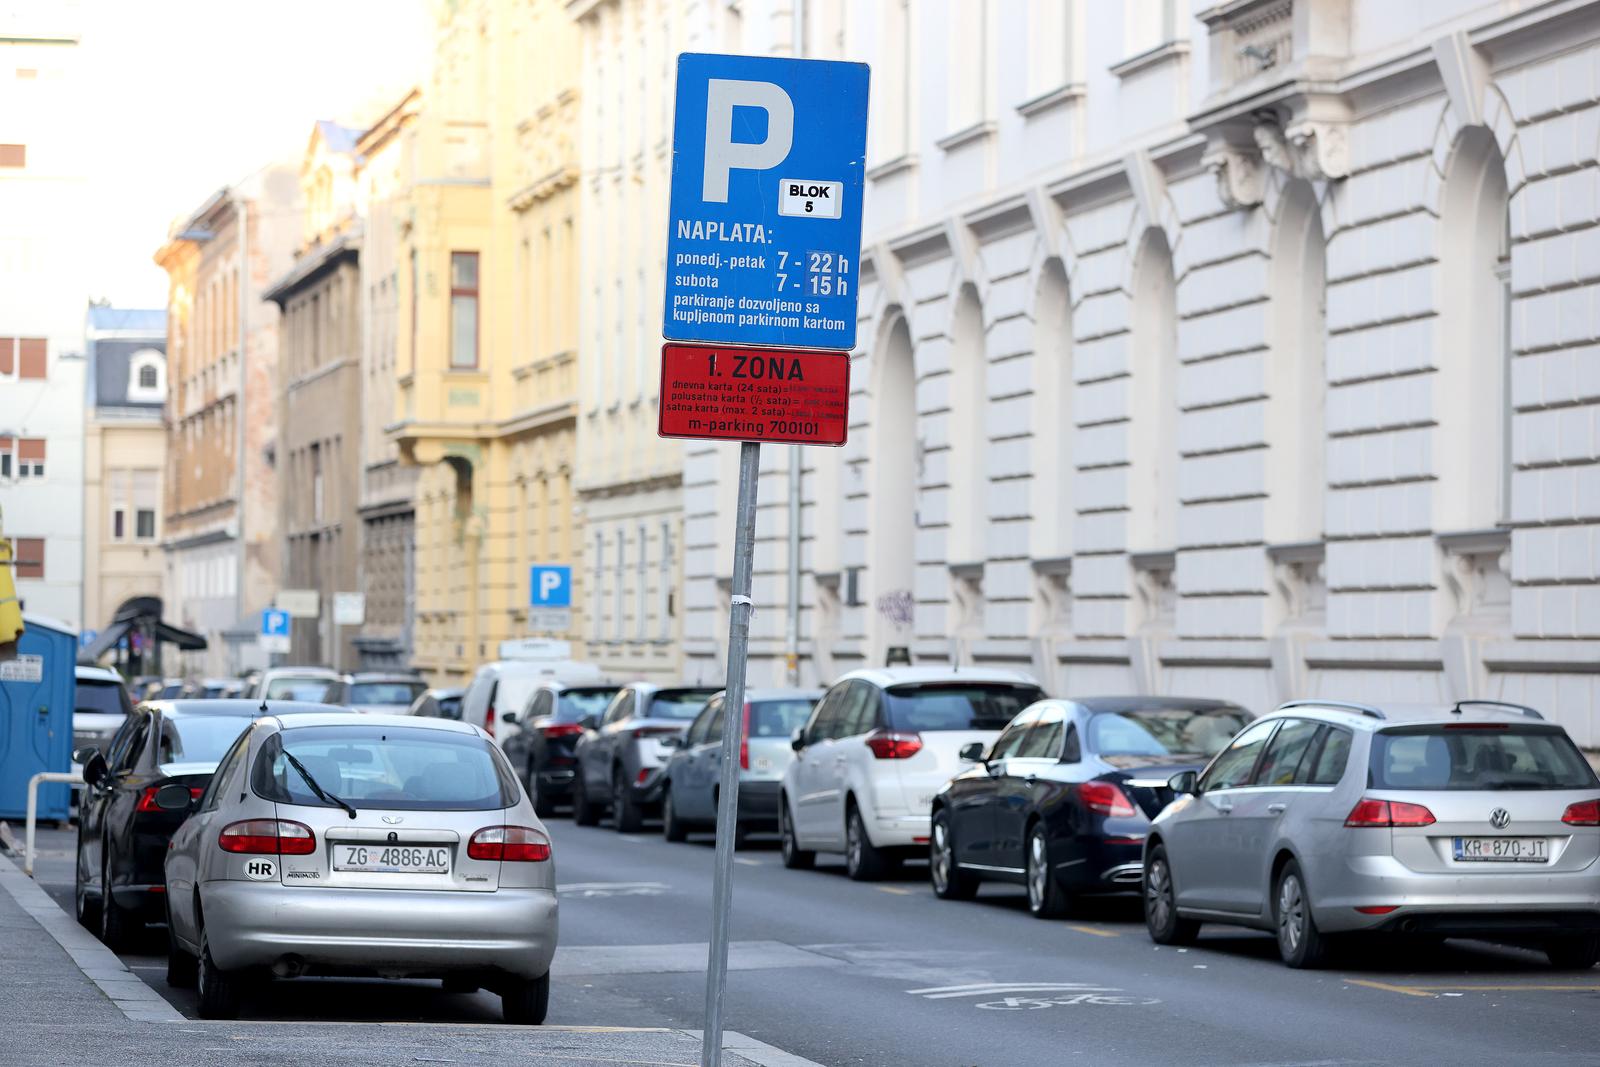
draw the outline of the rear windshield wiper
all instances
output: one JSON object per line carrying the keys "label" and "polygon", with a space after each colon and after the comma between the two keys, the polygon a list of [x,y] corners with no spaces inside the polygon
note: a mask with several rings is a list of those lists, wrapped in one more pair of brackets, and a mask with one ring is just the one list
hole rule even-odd
{"label": "rear windshield wiper", "polygon": [[328,803],[339,807],[346,811],[350,819],[357,819],[357,810],[346,801],[330,793],[318,784],[312,775],[297,758],[284,747],[282,751],[285,758],[297,771],[316,796]]}

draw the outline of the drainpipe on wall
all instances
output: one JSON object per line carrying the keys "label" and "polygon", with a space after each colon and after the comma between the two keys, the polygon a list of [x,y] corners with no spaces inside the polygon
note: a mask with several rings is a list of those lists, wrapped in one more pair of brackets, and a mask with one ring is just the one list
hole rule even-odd
{"label": "drainpipe on wall", "polygon": [[247,350],[250,274],[247,202],[235,194],[234,203],[239,234],[239,280],[237,297],[239,385],[237,390],[236,435],[236,463],[238,474],[236,517],[238,529],[235,604],[235,626],[243,619],[246,600],[247,554],[246,512],[247,469],[248,380],[249,366]]}

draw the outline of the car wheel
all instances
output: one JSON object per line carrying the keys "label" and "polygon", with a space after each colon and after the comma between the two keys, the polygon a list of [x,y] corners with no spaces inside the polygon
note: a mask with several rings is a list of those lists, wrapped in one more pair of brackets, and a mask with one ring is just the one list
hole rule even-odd
{"label": "car wheel", "polygon": [[136,924],[133,917],[128,911],[117,904],[110,890],[108,857],[102,869],[100,920],[100,939],[105,946],[115,952],[120,952],[127,948]]}
{"label": "car wheel", "polygon": [[937,898],[949,900],[970,900],[975,896],[980,880],[978,876],[960,867],[955,858],[954,841],[950,829],[948,812],[942,809],[933,816],[930,838],[930,877],[933,890]]}
{"label": "car wheel", "polygon": [[178,942],[174,931],[169,900],[167,908],[168,945],[166,983],[173,988],[183,989],[194,988],[198,979],[199,960],[182,949]]}
{"label": "car wheel", "polygon": [[1564,970],[1590,970],[1600,961],[1600,936],[1588,935],[1547,943],[1544,950],[1552,967]]}
{"label": "car wheel", "polygon": [[76,919],[84,928],[93,932],[98,930],[100,918],[98,901],[90,897],[88,889],[84,883],[81,865],[81,851],[75,864],[74,881],[74,898]]}
{"label": "car wheel", "polygon": [[800,849],[788,802],[780,798],[779,814],[780,846],[783,865],[788,869],[807,870],[814,866],[816,852]]}
{"label": "car wheel", "polygon": [[627,786],[627,780],[619,767],[613,776],[612,795],[612,813],[615,829],[622,833],[634,833],[641,829],[643,821],[643,815]]}
{"label": "car wheel", "polygon": [[526,1025],[541,1025],[547,1017],[550,980],[548,974],[532,980],[515,980],[506,986],[501,993],[503,1019],[506,1023]]}
{"label": "car wheel", "polygon": [[1030,832],[1026,856],[1026,880],[1029,910],[1036,918],[1053,918],[1065,915],[1069,909],[1069,899],[1054,875],[1049,859],[1048,842],[1044,825],[1040,823],[1035,825]]}
{"label": "car wheel", "polygon": [[531,759],[526,772],[525,784],[527,793],[533,802],[536,814],[543,818],[548,818],[554,816],[554,804],[542,796],[538,788],[537,770]]}
{"label": "car wheel", "polygon": [[662,817],[663,835],[666,841],[673,842],[681,842],[687,839],[687,829],[677,816],[670,786],[670,783],[664,791],[662,806]]}
{"label": "car wheel", "polygon": [[1312,913],[1312,902],[1297,863],[1291,860],[1280,873],[1274,897],[1275,917],[1280,954],[1284,962],[1292,968],[1317,968],[1326,961],[1328,954],[1328,940],[1317,930]]}
{"label": "car wheel", "polygon": [[1144,910],[1147,929],[1153,941],[1163,945],[1185,945],[1195,942],[1201,926],[1198,921],[1182,918],[1177,909],[1171,868],[1163,847],[1158,845],[1152,850],[1144,875]]}
{"label": "car wheel", "polygon": [[238,975],[218,969],[211,955],[207,935],[203,925],[200,932],[200,954],[197,977],[199,1015],[207,1019],[235,1019],[238,1014],[240,999],[240,981]]}
{"label": "car wheel", "polygon": [[575,780],[573,790],[573,819],[576,824],[582,826],[593,826],[598,824],[600,814],[598,808],[590,803],[588,796],[583,773],[581,768]]}
{"label": "car wheel", "polygon": [[851,806],[847,813],[846,824],[846,873],[852,880],[863,881],[877,880],[886,874],[891,865],[881,851],[873,845],[867,833],[858,808]]}

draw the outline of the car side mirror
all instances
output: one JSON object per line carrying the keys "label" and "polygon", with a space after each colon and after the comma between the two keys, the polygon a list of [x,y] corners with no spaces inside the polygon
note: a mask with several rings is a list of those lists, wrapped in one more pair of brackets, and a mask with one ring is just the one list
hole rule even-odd
{"label": "car side mirror", "polygon": [[1198,794],[1198,773],[1193,770],[1186,770],[1173,775],[1168,782],[1168,786],[1175,794]]}
{"label": "car side mirror", "polygon": [[791,749],[797,753],[801,752],[806,746],[805,736],[803,728],[798,728],[791,734],[790,745]]}
{"label": "car side mirror", "polygon": [[99,753],[99,747],[92,745],[86,745],[74,750],[71,754],[71,761],[81,766],[85,766],[93,756]]}
{"label": "car side mirror", "polygon": [[162,811],[173,812],[181,812],[189,810],[193,802],[193,798],[190,787],[179,784],[168,784],[157,789],[153,798],[155,806]]}
{"label": "car side mirror", "polygon": [[685,747],[685,742],[683,737],[676,735],[669,735],[658,738],[658,743],[661,748],[670,749],[679,749]]}
{"label": "car side mirror", "polygon": [[503,723],[515,725],[520,722],[520,714],[515,711],[509,711],[501,714],[500,721]]}
{"label": "car side mirror", "polygon": [[105,759],[97,749],[90,749],[88,758],[83,763],[83,781],[91,787],[97,786],[106,778],[108,771],[108,766]]}
{"label": "car side mirror", "polygon": [[579,723],[584,730],[589,731],[596,730],[599,726],[600,722],[599,717],[593,714],[583,716]]}
{"label": "car side mirror", "polygon": [[962,746],[958,753],[959,757],[963,762],[972,763],[986,762],[984,758],[985,750],[983,742],[979,741],[973,741]]}

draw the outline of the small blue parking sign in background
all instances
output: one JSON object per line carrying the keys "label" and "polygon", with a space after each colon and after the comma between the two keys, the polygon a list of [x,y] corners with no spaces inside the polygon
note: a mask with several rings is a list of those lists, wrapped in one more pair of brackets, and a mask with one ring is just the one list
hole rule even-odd
{"label": "small blue parking sign in background", "polygon": [[869,74],[865,63],[686,53],[679,57],[673,149],[663,335],[669,340],[845,350],[855,345]]}
{"label": "small blue parking sign in background", "polygon": [[530,569],[530,606],[538,608],[570,608],[572,591],[571,567],[562,565],[532,565]]}
{"label": "small blue parking sign in background", "polygon": [[287,611],[275,609],[262,610],[260,634],[264,636],[288,636],[290,632],[290,617]]}

